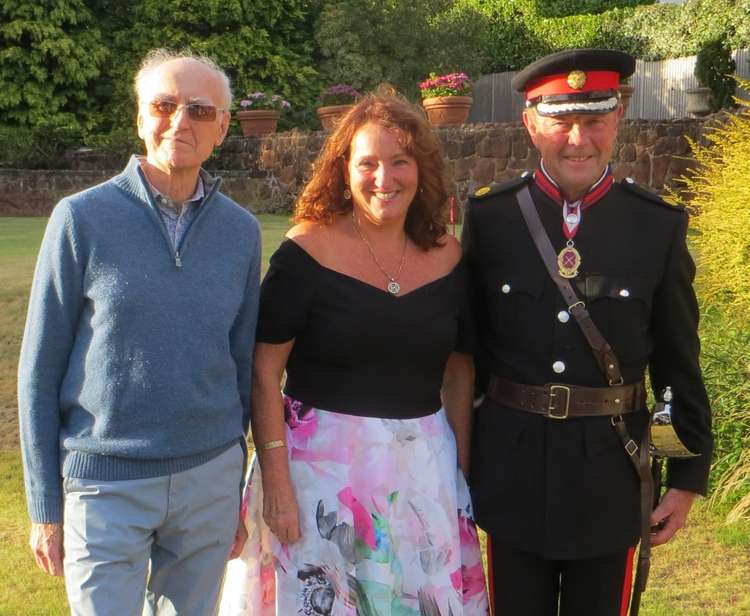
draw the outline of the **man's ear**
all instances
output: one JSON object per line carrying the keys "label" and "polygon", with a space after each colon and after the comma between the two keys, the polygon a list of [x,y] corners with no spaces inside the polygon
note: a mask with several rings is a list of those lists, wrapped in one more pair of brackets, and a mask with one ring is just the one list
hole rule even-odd
{"label": "man's ear", "polygon": [[533,143],[535,140],[535,138],[538,131],[537,121],[538,119],[534,111],[530,109],[525,109],[522,113],[522,120]]}
{"label": "man's ear", "polygon": [[137,129],[137,131],[139,138],[144,139],[144,137],[142,133],[144,120],[140,109],[140,104],[139,106],[136,119]]}

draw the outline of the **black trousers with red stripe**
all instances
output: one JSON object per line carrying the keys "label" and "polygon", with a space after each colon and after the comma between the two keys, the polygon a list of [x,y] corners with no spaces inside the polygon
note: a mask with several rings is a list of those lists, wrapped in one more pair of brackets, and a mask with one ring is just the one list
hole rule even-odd
{"label": "black trousers with red stripe", "polygon": [[538,555],[522,552],[488,539],[488,551],[490,570],[490,591],[494,616],[627,616],[631,590],[633,549],[601,557],[577,560],[547,560]]}

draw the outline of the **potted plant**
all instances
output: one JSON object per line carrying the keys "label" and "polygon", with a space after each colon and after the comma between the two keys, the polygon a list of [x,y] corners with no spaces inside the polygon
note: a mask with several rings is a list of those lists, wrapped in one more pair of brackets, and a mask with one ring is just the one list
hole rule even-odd
{"label": "potted plant", "polygon": [[429,78],[419,84],[423,105],[432,124],[438,126],[460,125],[466,122],[472,102],[471,93],[472,86],[470,78],[463,72],[446,74],[439,76],[434,73],[430,73]]}
{"label": "potted plant", "polygon": [[686,90],[687,100],[687,112],[699,116],[718,111],[722,108],[734,106],[733,97],[737,86],[731,75],[736,70],[736,64],[732,57],[730,49],[720,37],[707,43],[702,47],[697,55],[694,73],[701,87]]}
{"label": "potted plant", "polygon": [[352,86],[348,84],[335,84],[325,89],[320,96],[320,106],[317,110],[318,117],[324,130],[332,130],[339,119],[352,108],[353,105],[362,94]]}
{"label": "potted plant", "polygon": [[275,132],[280,115],[282,110],[289,109],[291,105],[279,95],[260,91],[247,94],[246,98],[239,101],[239,109],[235,114],[240,123],[244,136],[261,136]]}

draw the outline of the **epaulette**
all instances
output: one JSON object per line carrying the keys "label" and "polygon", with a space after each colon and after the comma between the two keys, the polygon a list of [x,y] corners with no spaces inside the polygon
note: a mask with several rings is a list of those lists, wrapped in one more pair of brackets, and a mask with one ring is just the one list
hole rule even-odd
{"label": "epaulette", "polygon": [[621,186],[630,192],[635,194],[650,201],[658,204],[671,210],[678,211],[684,210],[683,206],[668,204],[661,196],[654,192],[652,190],[637,183],[631,177],[625,177],[620,183]]}
{"label": "epaulette", "polygon": [[530,181],[533,177],[531,173],[527,171],[520,176],[505,182],[488,185],[480,187],[473,192],[468,198],[472,200],[481,200],[510,190]]}

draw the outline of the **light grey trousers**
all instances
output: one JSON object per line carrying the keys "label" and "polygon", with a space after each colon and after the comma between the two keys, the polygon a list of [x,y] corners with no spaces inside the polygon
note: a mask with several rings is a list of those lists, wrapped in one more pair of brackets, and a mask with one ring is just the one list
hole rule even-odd
{"label": "light grey trousers", "polygon": [[186,471],[156,478],[107,482],[69,478],[64,479],[64,573],[67,594],[73,616],[172,616],[208,616],[214,614],[227,560],[237,527],[240,503],[239,488],[243,466],[242,447],[238,444],[207,463]]}

